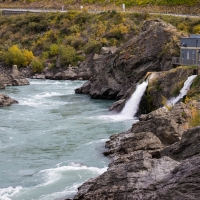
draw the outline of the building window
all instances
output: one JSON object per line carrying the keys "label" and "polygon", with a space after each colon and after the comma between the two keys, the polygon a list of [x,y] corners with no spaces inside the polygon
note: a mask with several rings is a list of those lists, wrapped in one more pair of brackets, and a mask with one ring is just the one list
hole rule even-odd
{"label": "building window", "polygon": [[184,59],[184,53],[182,53],[182,59]]}
{"label": "building window", "polygon": [[195,51],[193,51],[192,54],[192,59],[195,60]]}
{"label": "building window", "polygon": [[198,60],[200,63],[200,50],[198,50]]}
{"label": "building window", "polygon": [[187,51],[187,58],[189,61],[189,51]]}

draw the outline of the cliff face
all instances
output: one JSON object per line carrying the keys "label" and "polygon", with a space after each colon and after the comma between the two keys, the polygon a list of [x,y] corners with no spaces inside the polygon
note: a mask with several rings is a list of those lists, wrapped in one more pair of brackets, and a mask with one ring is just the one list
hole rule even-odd
{"label": "cliff face", "polygon": [[94,60],[93,68],[95,73],[88,83],[80,88],[76,89],[76,93],[83,93],[90,94],[91,98],[119,99],[126,95],[128,90],[134,90],[135,84],[141,80],[145,76],[147,72],[152,71],[159,71],[168,70],[172,68],[172,64],[171,60],[173,56],[177,56],[179,53],[179,39],[180,35],[173,26],[159,20],[154,20],[150,21],[146,21],[143,26],[142,31],[138,36],[132,38],[114,53],[109,55],[102,56]]}
{"label": "cliff face", "polygon": [[[90,179],[80,187],[78,193],[74,198],[75,200],[94,199],[120,199],[139,199],[143,200],[152,199],[157,200],[161,199],[165,200],[172,199],[192,199],[196,200],[199,199],[200,192],[199,188],[200,178],[200,156],[199,152],[200,136],[200,127],[196,127],[188,130],[186,130],[186,119],[190,117],[190,106],[183,104],[179,104],[170,111],[162,108],[147,115],[141,116],[140,121],[134,125],[129,131],[111,136],[109,141],[106,144],[108,151],[104,154],[112,156],[112,161],[107,171],[103,174],[95,179]],[[156,123],[156,127],[152,125]],[[184,111],[185,115],[182,114]]]}

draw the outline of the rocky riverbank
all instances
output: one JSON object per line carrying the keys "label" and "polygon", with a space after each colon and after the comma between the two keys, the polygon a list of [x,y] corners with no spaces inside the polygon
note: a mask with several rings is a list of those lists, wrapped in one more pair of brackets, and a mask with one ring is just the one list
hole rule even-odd
{"label": "rocky riverbank", "polygon": [[[5,89],[6,86],[16,86],[29,85],[29,83],[27,79],[19,72],[17,67],[15,64],[12,69],[7,69],[3,70],[2,68],[0,75],[0,90],[3,89]],[[14,103],[18,103],[17,101],[13,99],[6,95],[2,94],[0,94],[0,106],[9,106]]]}
{"label": "rocky riverbank", "polygon": [[[200,191],[199,189],[200,177],[200,127],[188,129],[188,121],[191,117],[191,105],[180,103],[170,111],[164,108],[161,108],[146,115],[141,116],[138,123],[134,124],[129,131],[121,133],[111,136],[109,141],[106,144],[108,151],[103,154],[108,155],[113,159],[108,169],[104,174],[94,179],[90,179],[79,188],[74,200],[93,199],[139,199],[143,200],[152,199],[182,199],[199,199]],[[199,108],[198,102],[195,106]]]}

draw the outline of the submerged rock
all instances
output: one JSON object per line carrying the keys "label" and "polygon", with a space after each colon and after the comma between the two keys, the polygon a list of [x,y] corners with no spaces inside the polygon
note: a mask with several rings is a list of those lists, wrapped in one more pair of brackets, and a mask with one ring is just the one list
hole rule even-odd
{"label": "submerged rock", "polygon": [[12,104],[17,103],[19,102],[15,100],[6,95],[2,94],[0,94],[0,107],[5,106],[10,106]]}

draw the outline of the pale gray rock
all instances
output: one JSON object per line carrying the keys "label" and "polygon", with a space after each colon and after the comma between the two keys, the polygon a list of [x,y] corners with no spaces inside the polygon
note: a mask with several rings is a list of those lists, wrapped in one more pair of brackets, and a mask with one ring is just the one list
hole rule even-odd
{"label": "pale gray rock", "polygon": [[46,79],[44,74],[36,74],[31,78],[36,79]]}

